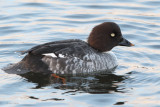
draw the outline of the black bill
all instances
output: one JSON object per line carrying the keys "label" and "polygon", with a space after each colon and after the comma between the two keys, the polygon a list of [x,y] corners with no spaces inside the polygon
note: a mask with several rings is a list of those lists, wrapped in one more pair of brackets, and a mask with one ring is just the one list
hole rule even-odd
{"label": "black bill", "polygon": [[123,38],[123,40],[117,45],[122,46],[134,46],[134,44],[133,44],[127,40]]}

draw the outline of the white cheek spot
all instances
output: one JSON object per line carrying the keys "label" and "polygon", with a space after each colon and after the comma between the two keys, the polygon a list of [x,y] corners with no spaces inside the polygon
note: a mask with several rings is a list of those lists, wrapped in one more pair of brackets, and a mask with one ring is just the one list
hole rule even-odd
{"label": "white cheek spot", "polygon": [[111,37],[115,37],[115,33],[111,33]]}
{"label": "white cheek spot", "polygon": [[54,53],[45,53],[47,54],[42,54],[46,56],[57,57]]}

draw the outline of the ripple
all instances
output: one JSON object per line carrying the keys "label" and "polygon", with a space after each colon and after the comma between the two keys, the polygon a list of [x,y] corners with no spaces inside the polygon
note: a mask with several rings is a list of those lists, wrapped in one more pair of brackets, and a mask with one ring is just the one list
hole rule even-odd
{"label": "ripple", "polygon": [[72,18],[81,19],[85,18],[86,19],[98,17],[97,15],[93,15],[85,14],[75,14],[71,15],[68,15],[63,17]]}
{"label": "ripple", "polygon": [[138,7],[134,6],[136,7],[132,6],[127,6],[127,3],[124,7],[124,5],[120,6],[119,4],[115,5],[116,4],[112,5],[114,4],[110,5],[79,5],[82,7],[86,8],[99,9],[126,9],[135,10],[139,10],[146,11],[152,9],[149,7]]}
{"label": "ripple", "polygon": [[[156,49],[160,49],[160,45],[148,45],[147,47],[153,48]],[[160,41],[159,40],[159,42],[160,42]]]}
{"label": "ripple", "polygon": [[[144,73],[139,70],[139,72],[132,71],[132,74],[131,72],[132,75],[129,75],[132,77],[128,80],[126,80],[132,84],[129,85],[134,85],[139,86],[140,85],[144,86],[152,84],[152,85],[155,84],[155,85],[160,84],[160,80],[159,82],[160,77],[157,75],[153,73]],[[148,71],[150,71],[150,69],[148,70],[146,69]],[[143,70],[144,70],[144,69],[140,69]]]}
{"label": "ripple", "polygon": [[7,16],[2,16],[1,15],[0,20],[4,20],[13,19],[11,17]]}
{"label": "ripple", "polygon": [[48,7],[52,6],[47,3],[41,3],[31,2],[30,3],[26,3],[22,4],[22,6],[26,6],[29,7],[27,6],[31,7],[29,6],[34,7]]}
{"label": "ripple", "polygon": [[119,24],[122,31],[123,36],[136,45],[133,47],[124,47],[116,46],[113,50],[117,57],[119,62],[118,68],[111,74],[102,76],[88,77],[66,77],[67,81],[67,84],[62,84],[60,80],[43,77],[36,75],[33,79],[33,75],[28,75],[28,77],[7,74],[0,70],[0,105],[7,106],[54,106],[75,106],[79,105],[84,106],[97,106],[101,105],[102,107],[115,105],[134,106],[159,106],[160,81],[160,72],[159,74],[160,66],[159,62],[160,60],[160,20],[159,22],[160,16],[159,12],[160,10],[160,1],[156,0],[141,0],[143,1],[134,0],[130,1],[126,0],[121,1],[117,0],[112,1],[100,0],[89,1],[83,0],[78,2],[71,0],[66,1],[62,0],[57,0],[53,1],[49,0],[16,0],[12,2],[8,0],[4,1],[2,0],[0,10],[1,13],[0,18],[0,67],[2,68],[11,63],[15,63],[21,60],[25,56],[21,56],[19,52],[30,48],[33,46],[47,42],[65,39],[79,39],[86,40],[92,28],[98,24],[105,22],[115,22]]}
{"label": "ripple", "polygon": [[32,12],[34,13],[27,13],[19,14],[12,17],[18,18],[16,17],[21,18],[23,19],[26,18],[38,17],[42,15],[42,13],[36,13]]}
{"label": "ripple", "polygon": [[160,2],[158,1],[146,1],[142,3],[145,4],[153,6],[159,6]]}
{"label": "ripple", "polygon": [[127,29],[125,28],[130,29],[143,30],[148,30],[148,28],[147,27],[143,27],[135,25],[131,24],[133,25],[129,24],[124,24],[126,25],[122,24],[121,23],[122,28],[123,28]]}

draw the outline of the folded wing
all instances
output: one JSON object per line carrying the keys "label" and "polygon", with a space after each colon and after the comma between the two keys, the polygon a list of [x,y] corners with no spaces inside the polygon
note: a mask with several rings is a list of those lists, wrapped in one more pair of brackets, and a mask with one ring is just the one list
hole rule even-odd
{"label": "folded wing", "polygon": [[81,40],[76,39],[74,40],[67,40],[59,41],[51,42],[36,46],[22,53],[23,54],[27,53],[30,54],[37,55],[41,55],[50,53],[54,53],[58,58],[59,54],[61,54],[65,56],[75,56],[79,57],[83,56],[91,51],[88,47],[89,47],[87,43]]}

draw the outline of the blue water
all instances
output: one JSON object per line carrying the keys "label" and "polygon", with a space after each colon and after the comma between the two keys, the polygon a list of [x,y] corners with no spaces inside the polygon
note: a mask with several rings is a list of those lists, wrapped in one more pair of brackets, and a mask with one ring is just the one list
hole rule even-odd
{"label": "blue water", "polygon": [[47,79],[47,77],[42,77],[38,76],[34,79],[29,77],[27,78],[22,76],[10,74],[0,71],[0,106],[18,107],[29,106],[39,106],[37,107],[45,106],[49,107],[50,106],[62,107],[66,106],[75,107],[109,107],[114,106],[135,107],[139,107],[143,106],[148,107],[156,107],[160,106],[160,31],[160,0],[122,0],[124,1],[116,0],[88,0],[90,1],[82,0],[81,1],[69,0],[1,0],[0,7],[0,69],[11,63],[15,63],[21,60],[24,56],[20,55],[17,51],[22,51],[30,48],[36,45],[56,40],[71,39],[79,39],[86,40],[91,30],[94,26],[107,21],[117,22],[121,28],[124,37],[136,45],[133,47],[117,47],[112,50],[116,55],[118,59],[119,65],[113,74],[103,75],[105,76],[71,77],[66,77],[66,84],[63,84],[59,79]]}

